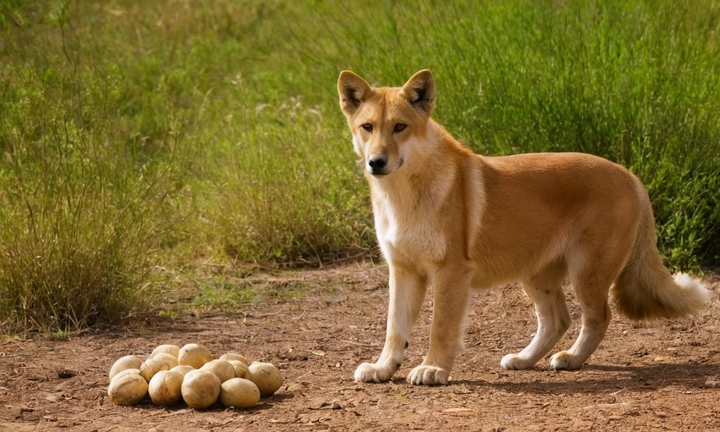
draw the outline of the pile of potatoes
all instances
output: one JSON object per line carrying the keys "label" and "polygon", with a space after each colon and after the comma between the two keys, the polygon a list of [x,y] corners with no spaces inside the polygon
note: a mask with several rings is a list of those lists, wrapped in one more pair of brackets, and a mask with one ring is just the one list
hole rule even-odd
{"label": "pile of potatoes", "polygon": [[139,403],[148,393],[153,403],[162,406],[171,406],[178,402],[181,397],[189,407],[201,410],[212,405],[218,400],[227,407],[246,408],[254,406],[260,398],[272,395],[282,386],[283,378],[278,369],[270,363],[252,362],[250,365],[244,356],[234,353],[223,354],[219,359],[214,359],[207,348],[199,344],[190,343],[180,348],[174,345],[161,345],[154,349],[151,356],[144,361],[133,355],[123,357],[116,361],[109,372],[110,383],[107,394],[116,405],[133,405]]}

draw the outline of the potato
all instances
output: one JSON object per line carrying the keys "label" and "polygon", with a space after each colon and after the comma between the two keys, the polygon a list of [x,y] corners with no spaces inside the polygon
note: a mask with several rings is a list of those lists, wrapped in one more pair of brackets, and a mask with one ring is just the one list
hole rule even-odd
{"label": "potato", "polygon": [[141,375],[129,373],[112,381],[108,389],[108,394],[113,403],[117,405],[134,405],[141,401],[148,392],[148,383]]}
{"label": "potato", "polygon": [[166,359],[160,358],[149,358],[141,365],[140,370],[140,375],[145,378],[148,383],[154,375],[158,372],[163,370],[167,370],[171,369],[170,364]]}
{"label": "potato", "polygon": [[240,361],[246,365],[246,366],[250,364],[247,359],[243,356],[239,354],[235,353],[227,353],[222,355],[222,356],[218,359],[227,361],[231,360],[235,360]]}
{"label": "potato", "polygon": [[152,358],[160,360],[167,363],[168,367],[168,370],[179,365],[178,362],[177,357],[170,355],[172,354],[164,353],[157,353],[157,354],[152,357]]}
{"label": "potato", "polygon": [[233,378],[222,383],[219,398],[222,404],[227,407],[244,408],[248,408],[256,405],[260,398],[260,392],[256,384],[249,380],[241,378]]}
{"label": "potato", "polygon": [[235,369],[235,377],[249,379],[249,370],[247,365],[241,361],[237,360],[228,360],[228,364],[229,362]]}
{"label": "potato", "polygon": [[201,367],[200,370],[205,370],[209,371],[213,373],[220,378],[220,382],[224,382],[236,376],[235,367],[226,361],[222,360],[212,360]]}
{"label": "potato", "polygon": [[135,374],[140,375],[140,373],[139,369],[125,369],[125,370],[118,372],[110,381],[110,385],[114,381],[122,377],[123,376],[130,374]]}
{"label": "potato", "polygon": [[178,365],[189,365],[196,369],[201,368],[206,363],[212,360],[212,356],[207,348],[199,344],[190,343],[192,344],[187,344],[180,349],[178,356]]}
{"label": "potato", "polygon": [[221,383],[219,378],[211,372],[202,370],[194,370],[186,374],[181,386],[181,393],[184,400],[188,406],[197,409],[203,409],[208,407],[216,402],[220,393]]}
{"label": "potato", "polygon": [[195,370],[197,370],[192,367],[187,365],[179,365],[169,370],[180,373],[183,377],[190,371]]}
{"label": "potato", "polygon": [[152,357],[155,357],[156,354],[162,353],[166,353],[171,355],[177,359],[179,352],[180,348],[176,345],[164,344],[165,345],[160,345],[155,348],[152,352]]}
{"label": "potato", "polygon": [[134,355],[129,355],[119,358],[113,365],[109,373],[109,378],[110,380],[119,372],[123,370],[130,369],[139,369],[142,364],[143,363],[141,359]]}
{"label": "potato", "polygon": [[149,383],[148,392],[153,402],[158,405],[165,406],[170,406],[176,403],[179,399],[181,395],[181,387],[184,376],[178,372],[172,371],[160,371],[153,376]]}
{"label": "potato", "polygon": [[283,378],[279,370],[272,363],[254,362],[249,366],[250,380],[256,384],[262,397],[267,397],[273,394],[282,386]]}

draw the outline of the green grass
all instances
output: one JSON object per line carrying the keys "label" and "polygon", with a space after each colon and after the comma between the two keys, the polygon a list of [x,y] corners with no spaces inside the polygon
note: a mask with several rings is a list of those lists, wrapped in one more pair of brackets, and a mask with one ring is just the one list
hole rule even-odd
{"label": "green grass", "polygon": [[312,290],[317,290],[317,286],[299,279],[295,279],[287,272],[281,277],[237,277],[231,269],[227,268],[222,270],[216,269],[210,274],[203,274],[195,272],[177,276],[176,280],[182,280],[182,289],[169,290],[164,293],[162,300],[157,306],[160,310],[159,315],[165,318],[175,319],[181,314],[190,310],[196,312],[217,311],[234,314],[240,314],[250,305],[271,301],[284,301],[299,298]]}
{"label": "green grass", "polygon": [[[581,151],[601,155],[629,167],[648,185],[657,219],[659,244],[671,267],[696,270],[720,261],[720,44],[720,2],[713,0],[687,2],[638,0],[581,1],[517,0],[459,1],[440,6],[429,0],[413,2],[298,2],[247,0],[202,2],[109,0],[104,2],[0,0],[0,321],[15,327],[66,331],[100,322],[117,322],[146,312],[167,283],[151,271],[155,266],[192,272],[197,261],[250,261],[289,267],[377,253],[366,187],[357,167],[334,87],[339,72],[349,68],[376,84],[400,86],[415,71],[429,67],[437,78],[437,119],[476,151],[491,156],[532,151]],[[244,301],[241,287],[223,287],[220,281],[210,279],[197,300],[221,308]]]}
{"label": "green grass", "polygon": [[243,283],[235,283],[229,282],[223,278],[211,278],[207,280],[198,281],[198,285],[195,289],[195,294],[190,305],[197,308],[219,310],[227,312],[237,312],[243,307],[253,302],[257,297],[258,293],[247,284]]}

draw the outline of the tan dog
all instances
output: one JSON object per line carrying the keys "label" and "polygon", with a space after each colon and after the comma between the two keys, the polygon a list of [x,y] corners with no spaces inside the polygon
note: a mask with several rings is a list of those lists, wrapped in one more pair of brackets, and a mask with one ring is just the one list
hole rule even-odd
{"label": "tan dog", "polygon": [[528,369],[546,355],[565,333],[571,322],[561,285],[568,276],[582,311],[582,330],[571,349],[554,354],[549,362],[554,369],[579,369],[600,344],[610,322],[609,293],[619,311],[633,319],[682,316],[697,311],[710,297],[702,283],[684,274],[670,275],[657,249],[653,215],[647,191],[638,179],[624,168],[599,157],[574,153],[517,155],[506,157],[483,157],[472,153],[430,118],[434,108],[434,82],[431,72],[425,69],[413,75],[402,88],[374,88],[350,71],[341,72],[338,83],[340,104],[352,133],[354,149],[362,161],[371,192],[378,241],[389,266],[389,308],[385,346],[377,362],[360,364],[354,378],[361,382],[388,382],[402,362],[428,286],[433,288],[434,307],[429,350],[422,364],[413,369],[406,379],[413,384],[446,384],[462,342],[465,323],[471,301],[471,288],[486,288],[512,281],[521,281],[528,297],[535,303],[539,329],[530,344],[519,353],[503,356],[501,366],[506,369]]}

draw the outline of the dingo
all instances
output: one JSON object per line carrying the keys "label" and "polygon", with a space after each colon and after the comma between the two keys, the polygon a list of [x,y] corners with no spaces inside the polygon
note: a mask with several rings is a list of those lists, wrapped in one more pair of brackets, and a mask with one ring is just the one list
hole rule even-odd
{"label": "dingo", "polygon": [[521,281],[526,295],[534,302],[539,327],[531,343],[517,354],[506,354],[500,362],[504,369],[529,369],[550,351],[572,323],[560,284],[568,276],[582,311],[582,330],[571,349],[554,354],[549,361],[553,369],[579,369],[602,341],[610,320],[610,294],[618,311],[633,319],[682,316],[697,311],[711,296],[701,282],[682,273],[670,276],[657,249],[653,215],[647,191],[638,179],[624,168],[599,157],[574,153],[520,155],[505,157],[483,157],[470,151],[430,118],[434,108],[435,86],[431,72],[423,69],[412,76],[402,88],[374,88],[350,71],[341,72],[338,83],[340,105],[352,133],[354,149],[361,160],[370,186],[377,238],[389,268],[389,307],[385,345],[377,362],[360,364],[353,377],[359,382],[382,382],[390,380],[401,364],[428,286],[432,286],[434,307],[428,355],[406,378],[412,384],[446,384],[462,344],[464,326],[471,301],[471,288],[485,288],[512,281]]}

